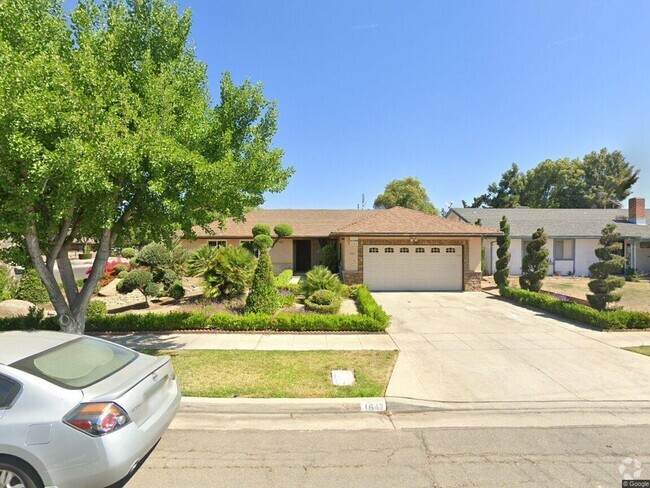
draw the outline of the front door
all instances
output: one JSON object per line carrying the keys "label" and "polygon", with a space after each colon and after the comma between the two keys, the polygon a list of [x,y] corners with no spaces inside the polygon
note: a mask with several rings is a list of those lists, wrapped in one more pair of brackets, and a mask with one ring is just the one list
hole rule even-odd
{"label": "front door", "polygon": [[311,269],[311,240],[294,240],[295,269],[294,270],[298,272],[305,272]]}

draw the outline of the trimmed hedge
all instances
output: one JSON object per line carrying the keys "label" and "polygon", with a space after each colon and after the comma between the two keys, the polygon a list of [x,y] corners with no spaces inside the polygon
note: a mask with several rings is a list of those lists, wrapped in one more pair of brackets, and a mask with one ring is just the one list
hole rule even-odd
{"label": "trimmed hedge", "polygon": [[544,310],[557,315],[602,329],[645,329],[650,328],[650,314],[643,312],[619,310],[612,310],[600,311],[584,305],[568,301],[563,301],[544,294],[509,287],[501,290],[501,296],[512,299],[520,303]]}
{"label": "trimmed hedge", "polygon": [[[357,301],[361,314],[357,315],[279,314],[272,316],[261,314],[234,315],[222,313],[207,316],[200,312],[183,312],[111,315],[103,317],[88,317],[86,323],[86,332],[143,332],[181,330],[265,331],[312,331],[316,332],[337,331],[383,332],[388,325],[389,317],[375,301],[365,286],[357,290]],[[36,328],[46,330],[60,330],[57,318],[52,317],[43,320],[38,324],[27,324],[23,318],[0,318],[0,331],[17,330],[28,328]]]}
{"label": "trimmed hedge", "polygon": [[329,290],[318,290],[309,297],[304,300],[305,309],[325,314],[333,314],[339,311],[341,304],[340,298],[333,292]]}
{"label": "trimmed hedge", "polygon": [[281,286],[288,285],[293,277],[293,270],[289,269],[287,269],[279,273],[275,278],[276,287],[277,286]]}

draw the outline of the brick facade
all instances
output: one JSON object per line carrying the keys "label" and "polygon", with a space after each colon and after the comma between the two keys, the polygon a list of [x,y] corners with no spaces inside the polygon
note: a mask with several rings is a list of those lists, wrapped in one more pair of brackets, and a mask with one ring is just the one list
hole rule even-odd
{"label": "brick facade", "polygon": [[343,272],[343,279],[346,284],[355,284],[363,282],[363,247],[367,245],[390,245],[394,246],[407,245],[444,246],[462,246],[463,262],[463,289],[466,291],[481,291],[481,273],[470,270],[469,265],[469,241],[466,239],[459,239],[407,238],[358,238],[358,271],[347,271]]}

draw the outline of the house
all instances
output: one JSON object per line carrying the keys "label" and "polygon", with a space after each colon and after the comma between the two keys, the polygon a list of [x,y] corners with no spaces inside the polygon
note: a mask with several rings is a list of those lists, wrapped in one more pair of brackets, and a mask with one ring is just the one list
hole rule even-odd
{"label": "house", "polygon": [[[595,249],[600,247],[599,241],[603,227],[610,223],[616,224],[616,232],[621,233],[624,246],[624,252],[630,267],[640,273],[650,273],[650,227],[647,223],[646,216],[649,210],[645,208],[645,198],[631,198],[629,202],[629,209],[541,209],[521,208],[499,209],[473,208],[451,208],[445,218],[460,222],[475,223],[480,219],[482,225],[498,229],[502,216],[506,216],[510,226],[511,243],[510,247],[511,257],[510,272],[514,275],[521,274],[522,259],[525,254],[525,249],[533,233],[543,226],[549,238],[547,245],[551,263],[548,274],[588,276],[590,265],[598,260],[594,253]],[[487,236],[483,242],[487,271],[492,274],[495,269],[497,244],[494,238]]]}
{"label": "house", "polygon": [[185,240],[184,245],[191,249],[207,244],[213,246],[237,246],[252,239],[252,227],[259,223],[267,224],[272,228],[281,222],[293,227],[293,236],[278,239],[270,252],[276,274],[287,268],[299,272],[305,272],[320,263],[320,250],[329,243],[337,245],[341,279],[348,284],[364,283],[374,290],[480,290],[481,244],[483,238],[495,238],[500,232],[462,222],[450,220],[399,207],[388,209],[372,210],[255,210],[247,214],[244,222],[226,221],[223,229],[215,222],[206,230],[195,226],[196,240]]}

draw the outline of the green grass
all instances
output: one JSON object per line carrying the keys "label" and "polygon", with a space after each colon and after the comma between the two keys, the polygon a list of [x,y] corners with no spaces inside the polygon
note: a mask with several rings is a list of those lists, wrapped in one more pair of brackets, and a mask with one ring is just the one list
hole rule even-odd
{"label": "green grass", "polygon": [[648,356],[650,356],[650,346],[639,346],[637,347],[633,347],[623,348],[626,349],[626,350],[642,354]]}
{"label": "green grass", "polygon": [[[170,355],[184,396],[223,398],[241,397],[256,398],[318,398],[373,397],[384,395],[398,352],[394,351],[262,351],[206,350],[156,351],[149,350],[144,352],[155,355]],[[355,371],[356,385],[347,387],[336,387],[331,384],[330,371],[334,369],[349,369]]]}

